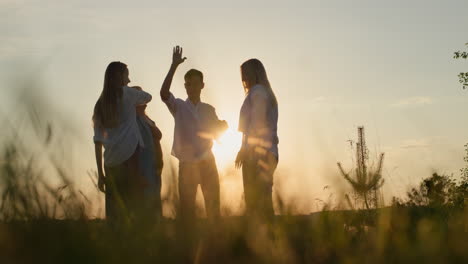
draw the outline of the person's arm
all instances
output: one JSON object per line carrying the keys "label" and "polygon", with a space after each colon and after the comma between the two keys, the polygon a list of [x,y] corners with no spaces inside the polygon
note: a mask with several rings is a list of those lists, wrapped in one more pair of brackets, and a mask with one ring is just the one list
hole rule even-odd
{"label": "person's arm", "polygon": [[243,134],[241,147],[236,157],[235,164],[235,168],[239,169],[240,168],[241,168],[243,164],[247,154],[247,140],[248,136],[244,133]]}
{"label": "person's arm", "polygon": [[173,49],[173,54],[172,63],[164,81],[161,88],[160,93],[161,98],[163,101],[167,101],[169,99],[170,95],[170,89],[173,78],[176,70],[178,66],[186,60],[186,57],[182,57],[182,54],[183,50],[181,47],[177,46]]}
{"label": "person's arm", "polygon": [[[249,134],[255,138],[260,138],[268,133],[267,115],[268,107],[268,95],[263,91],[258,91],[258,90],[253,93],[251,98],[252,102],[252,108],[250,113]],[[262,144],[262,142],[258,142],[255,144]]]}
{"label": "person's arm", "polygon": [[215,110],[213,110],[214,117],[215,123],[215,128],[218,135],[219,136],[225,132],[228,128],[228,124],[226,120],[219,120],[218,116],[217,115]]}
{"label": "person's arm", "polygon": [[268,132],[267,119],[268,101],[267,96],[264,92],[260,91],[254,91],[251,96],[252,106],[251,110],[249,111],[249,115],[247,127],[244,127],[242,142],[241,148],[237,155],[235,163],[235,167],[238,168],[242,167],[243,164],[249,150],[249,145],[260,145],[263,147],[268,147],[265,145],[271,144],[271,142],[261,142],[257,139],[262,135]]}
{"label": "person's arm", "polygon": [[158,174],[161,175],[164,165],[163,159],[163,155],[161,145],[159,141],[153,141],[154,144],[155,158],[156,169]]}
{"label": "person's arm", "polygon": [[162,133],[159,128],[155,125],[153,125],[152,128],[152,133],[155,140],[159,142],[162,138]]}
{"label": "person's arm", "polygon": [[239,151],[236,157],[235,164],[235,168],[240,169],[243,165],[244,161],[246,157],[247,147],[248,132],[249,130],[248,126],[249,124],[248,120],[250,115],[247,107],[246,100],[249,100],[249,98],[246,98],[241,108],[240,114],[239,118],[238,131],[242,132],[242,143]]}
{"label": "person's arm", "polygon": [[228,128],[228,123],[224,120],[219,120],[219,119],[216,113],[216,110],[212,106],[210,113],[209,118],[210,116],[210,122],[209,133],[213,135],[214,139],[218,139]]}
{"label": "person's arm", "polygon": [[98,175],[98,187],[100,191],[105,192],[104,185],[105,187],[105,180],[102,163],[102,143],[100,142],[95,142],[95,152],[96,160]]}
{"label": "person's arm", "polygon": [[132,101],[132,104],[136,106],[141,105],[143,105],[149,103],[152,99],[152,95],[142,90],[142,88],[138,86],[132,86],[134,87],[129,87],[128,92]]}
{"label": "person's arm", "polygon": [[228,124],[227,121],[223,120],[218,120],[217,123],[217,127],[215,136],[218,138],[223,134],[225,133],[228,128]]}
{"label": "person's arm", "polygon": [[145,114],[145,117],[147,122],[150,127],[152,135],[154,139],[155,140],[159,142],[162,138],[162,133],[156,125],[154,121],[150,118],[149,117],[149,116]]}
{"label": "person's arm", "polygon": [[153,140],[154,154],[155,154],[154,159],[154,161],[156,165],[157,174],[161,174],[163,167],[163,161],[162,150],[161,146],[160,141],[162,138],[162,133],[156,125],[154,121],[145,114],[146,121],[150,127],[151,132]]}

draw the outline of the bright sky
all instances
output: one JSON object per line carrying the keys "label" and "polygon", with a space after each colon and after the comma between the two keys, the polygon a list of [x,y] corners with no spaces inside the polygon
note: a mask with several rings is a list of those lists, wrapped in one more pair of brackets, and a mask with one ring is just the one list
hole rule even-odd
{"label": "bright sky", "polygon": [[[83,186],[90,186],[86,171],[95,168],[90,117],[94,104],[101,91],[105,69],[108,63],[115,60],[124,61],[129,67],[132,84],[141,86],[155,96],[147,111],[163,132],[163,149],[167,164],[175,159],[169,157],[173,131],[173,119],[157,94],[171,62],[171,53],[173,45],[182,45],[188,60],[179,67],[172,88],[174,95],[184,98],[183,75],[190,67],[204,71],[206,87],[202,94],[202,100],[215,106],[219,117],[228,121],[231,128],[221,145],[215,146],[221,178],[223,204],[234,212],[238,211],[242,183],[240,171],[232,170],[240,135],[236,133],[238,114],[244,96],[240,78],[239,65],[253,56],[263,61],[279,103],[280,162],[275,178],[277,192],[297,205],[297,212],[307,212],[319,209],[320,204],[316,199],[327,199],[331,193],[337,194],[345,184],[338,172],[336,162],[340,161],[349,169],[352,164],[348,139],[356,139],[357,126],[365,125],[371,157],[385,151],[384,174],[386,182],[383,189],[387,202],[395,195],[401,195],[411,185],[430,175],[433,170],[456,175],[463,164],[464,144],[468,142],[468,126],[461,114],[468,110],[468,96],[458,83],[457,73],[467,70],[465,62],[451,59],[453,52],[463,48],[468,39],[466,34],[468,1],[323,1],[235,1],[224,5],[219,1],[112,1],[0,0],[0,78],[3,82],[0,110],[6,111],[13,106],[10,99],[14,91],[14,79],[39,78],[46,85],[40,92],[76,124],[79,137],[75,138],[74,152],[77,180]],[[164,181],[171,170],[166,165]]]}

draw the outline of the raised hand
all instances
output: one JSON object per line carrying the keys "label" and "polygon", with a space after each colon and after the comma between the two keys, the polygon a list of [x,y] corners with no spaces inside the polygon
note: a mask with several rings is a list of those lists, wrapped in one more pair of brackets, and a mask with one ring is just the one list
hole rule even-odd
{"label": "raised hand", "polygon": [[168,99],[170,95],[170,87],[176,70],[178,66],[186,60],[186,57],[182,57],[182,54],[183,50],[181,47],[177,46],[173,48],[173,54],[172,63],[164,81],[161,87],[160,94],[162,100],[164,101],[168,100]]}
{"label": "raised hand", "polygon": [[187,59],[186,57],[182,57],[183,49],[182,47],[177,46],[173,48],[173,55],[172,64],[176,66],[180,65],[182,63]]}

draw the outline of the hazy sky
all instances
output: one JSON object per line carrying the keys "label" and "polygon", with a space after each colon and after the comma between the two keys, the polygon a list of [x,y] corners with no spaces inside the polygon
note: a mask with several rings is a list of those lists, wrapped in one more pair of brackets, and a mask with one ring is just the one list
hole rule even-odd
{"label": "hazy sky", "polygon": [[[457,73],[467,70],[467,62],[452,60],[453,52],[463,48],[468,39],[468,1],[235,1],[225,4],[217,1],[108,1],[0,0],[0,78],[3,82],[0,110],[7,112],[13,107],[14,82],[19,79],[38,78],[46,85],[40,92],[76,124],[79,137],[72,140],[79,142],[74,148],[78,180],[84,186],[90,186],[85,171],[95,168],[90,117],[94,104],[101,91],[105,68],[110,61],[121,60],[129,66],[132,84],[139,85],[155,96],[147,111],[163,131],[163,149],[168,164],[173,130],[173,119],[157,94],[171,62],[171,52],[174,45],[183,45],[187,61],[179,67],[171,89],[175,95],[184,98],[183,75],[190,67],[204,71],[206,87],[202,94],[202,100],[215,106],[219,117],[228,121],[234,132],[244,95],[240,80],[239,65],[248,58],[256,57],[264,63],[279,103],[280,162],[275,181],[280,193],[289,199],[294,199],[303,213],[317,208],[317,198],[324,199],[345,185],[337,170],[336,162],[341,160],[348,169],[352,164],[348,139],[356,139],[357,126],[364,124],[371,158],[385,151],[384,175],[386,182],[383,190],[388,202],[392,195],[400,195],[411,185],[430,175],[433,170],[456,175],[463,164],[464,144],[468,142],[468,126],[462,114],[468,110],[468,95],[458,83]],[[224,149],[224,155],[218,159],[225,204],[235,209],[240,198],[241,174],[232,170],[236,144],[229,141],[216,148]],[[332,189],[322,190],[328,184]]]}

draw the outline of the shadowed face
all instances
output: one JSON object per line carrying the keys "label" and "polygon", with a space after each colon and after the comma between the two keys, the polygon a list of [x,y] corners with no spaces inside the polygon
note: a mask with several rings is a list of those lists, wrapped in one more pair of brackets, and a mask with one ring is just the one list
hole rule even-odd
{"label": "shadowed face", "polygon": [[248,81],[244,72],[241,67],[241,78],[242,84],[244,88],[245,89],[249,89],[250,87]]}
{"label": "shadowed face", "polygon": [[241,67],[241,76],[242,84],[244,88],[245,91],[248,91],[250,88],[256,84],[255,78],[252,73],[253,72],[249,72],[248,68],[245,66],[243,67]]}
{"label": "shadowed face", "polygon": [[198,99],[200,97],[201,91],[204,87],[204,83],[203,82],[199,76],[191,76],[186,78],[185,79],[185,86],[187,94],[190,100],[194,99]]}
{"label": "shadowed face", "polygon": [[127,86],[130,81],[129,76],[129,72],[128,68],[126,69],[125,70],[122,77],[123,86]]}

